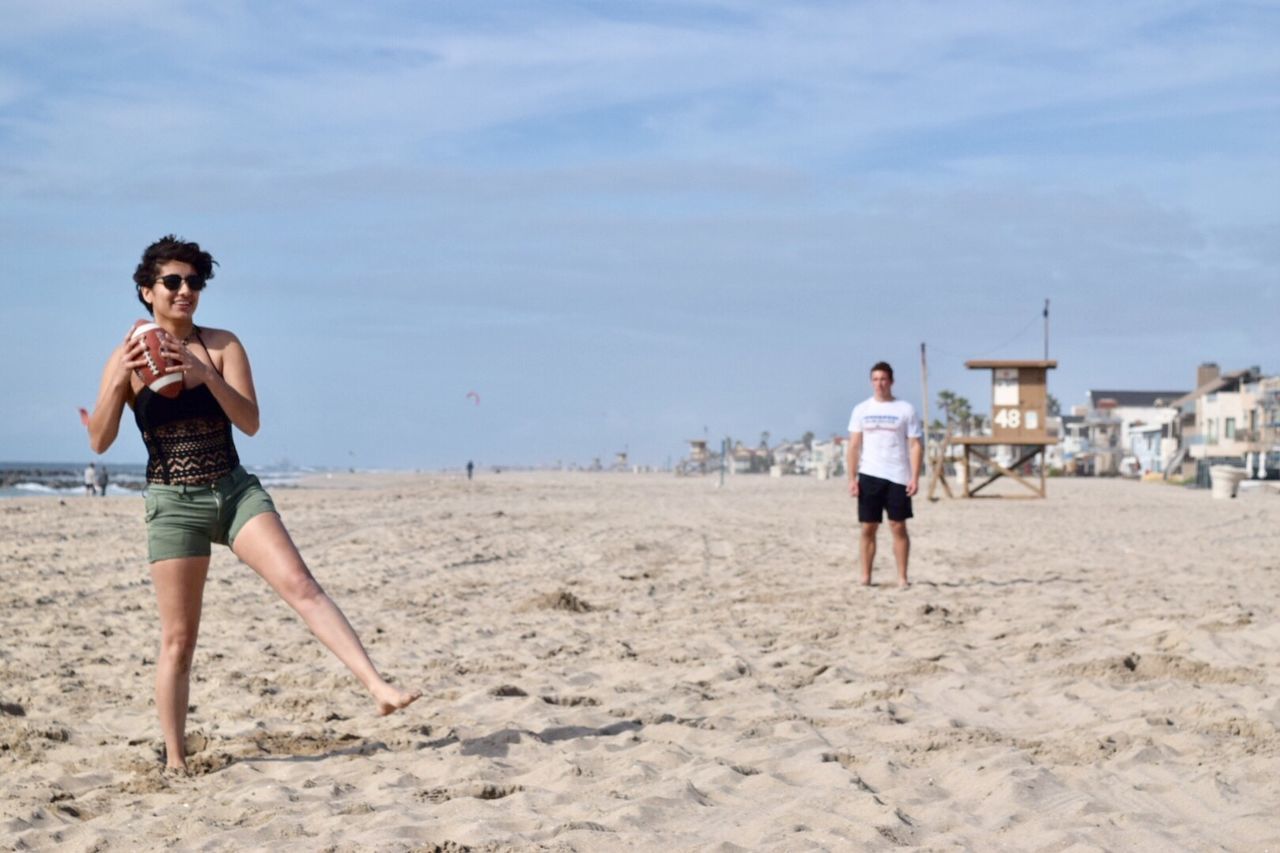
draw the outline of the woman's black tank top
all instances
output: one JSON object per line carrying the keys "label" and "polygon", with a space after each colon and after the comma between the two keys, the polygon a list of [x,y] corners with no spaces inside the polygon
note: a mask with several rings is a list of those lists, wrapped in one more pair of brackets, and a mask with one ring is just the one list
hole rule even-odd
{"label": "woman's black tank top", "polygon": [[[175,398],[166,398],[145,387],[138,393],[134,407],[135,419],[148,452],[147,480],[154,483],[191,485],[212,483],[234,470],[240,463],[233,441],[231,422],[207,386],[203,384],[193,388],[186,388]],[[195,338],[207,349],[197,329]]]}

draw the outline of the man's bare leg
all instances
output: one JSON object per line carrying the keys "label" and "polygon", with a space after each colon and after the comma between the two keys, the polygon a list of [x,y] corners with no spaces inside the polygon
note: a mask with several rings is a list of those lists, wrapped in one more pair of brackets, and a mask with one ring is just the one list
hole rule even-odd
{"label": "man's bare leg", "polygon": [[862,523],[861,528],[861,545],[860,549],[861,565],[861,584],[867,586],[871,584],[872,568],[876,552],[876,539],[879,523]]}
{"label": "man's bare leg", "polygon": [[898,586],[902,588],[909,586],[908,575],[908,566],[910,543],[906,522],[889,520],[889,524],[893,537],[893,547],[899,575]]}

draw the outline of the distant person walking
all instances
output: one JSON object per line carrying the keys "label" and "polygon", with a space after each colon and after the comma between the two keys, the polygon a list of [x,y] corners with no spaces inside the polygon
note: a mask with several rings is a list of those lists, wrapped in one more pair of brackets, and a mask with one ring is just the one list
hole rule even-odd
{"label": "distant person walking", "polygon": [[473,477],[474,465],[473,461],[469,460],[466,465],[466,471],[468,480],[471,480]]}
{"label": "distant person walking", "polygon": [[104,464],[97,467],[97,470],[95,482],[99,496],[105,497],[109,478],[107,468]]}
{"label": "distant person walking", "polygon": [[893,538],[893,548],[898,570],[898,586],[908,587],[908,562],[910,545],[906,521],[913,516],[911,498],[917,491],[923,452],[921,422],[913,406],[892,396],[893,369],[883,360],[873,366],[870,373],[873,396],[855,406],[850,418],[847,463],[850,495],[858,500],[858,517],[861,524],[860,553],[862,585],[870,585],[879,527],[887,513]]}
{"label": "distant person walking", "polygon": [[85,489],[86,496],[93,496],[95,493],[96,477],[95,463],[90,463],[84,470],[83,480]]}

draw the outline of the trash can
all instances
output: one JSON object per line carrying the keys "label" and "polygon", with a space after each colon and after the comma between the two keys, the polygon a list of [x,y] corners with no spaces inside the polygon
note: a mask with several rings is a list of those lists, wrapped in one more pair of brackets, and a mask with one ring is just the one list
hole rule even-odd
{"label": "trash can", "polygon": [[1211,491],[1212,497],[1216,499],[1236,498],[1239,484],[1246,476],[1246,471],[1238,467],[1227,465],[1215,465],[1210,467]]}

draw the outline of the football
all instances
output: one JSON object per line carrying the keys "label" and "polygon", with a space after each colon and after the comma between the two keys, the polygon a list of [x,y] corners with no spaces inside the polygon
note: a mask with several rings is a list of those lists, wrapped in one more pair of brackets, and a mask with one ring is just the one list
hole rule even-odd
{"label": "football", "polygon": [[145,343],[144,356],[146,364],[137,371],[144,384],[154,392],[169,398],[177,398],[183,387],[183,376],[180,371],[166,372],[170,363],[161,355],[160,327],[151,320],[140,319],[135,323],[130,335],[130,341],[142,337]]}

